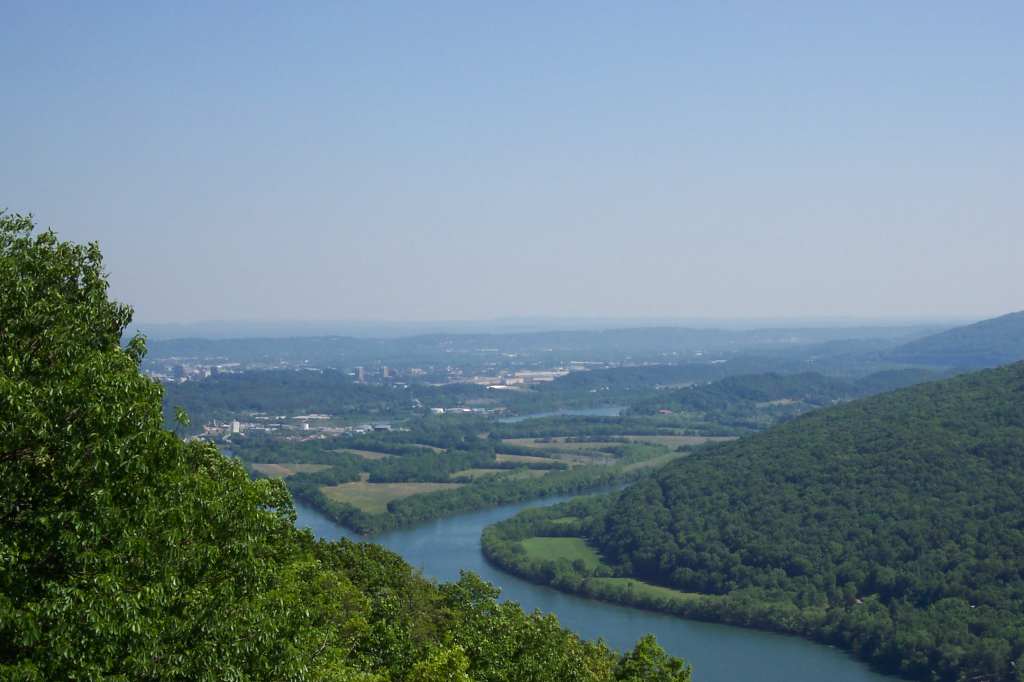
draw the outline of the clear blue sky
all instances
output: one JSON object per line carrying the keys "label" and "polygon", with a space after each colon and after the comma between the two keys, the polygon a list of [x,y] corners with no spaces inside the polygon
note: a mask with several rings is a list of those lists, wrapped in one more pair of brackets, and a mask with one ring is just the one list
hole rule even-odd
{"label": "clear blue sky", "polygon": [[476,319],[509,316],[695,317],[878,316],[988,316],[1024,307],[1024,2],[680,2],[46,3],[0,1],[5,34],[0,44],[0,208],[30,213],[68,239],[100,241],[116,297],[135,305],[140,320],[259,319]]}

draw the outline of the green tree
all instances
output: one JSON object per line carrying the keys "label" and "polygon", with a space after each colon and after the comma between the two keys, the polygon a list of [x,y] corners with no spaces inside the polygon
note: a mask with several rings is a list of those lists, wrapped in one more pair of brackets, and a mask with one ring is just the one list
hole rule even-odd
{"label": "green tree", "polygon": [[109,299],[98,246],[61,243],[52,231],[36,234],[30,217],[0,214],[0,680],[301,680],[382,682],[386,680],[610,680],[618,658],[602,644],[586,643],[560,627],[552,615],[524,614],[516,604],[498,604],[496,590],[472,575],[440,589],[422,578],[399,557],[376,545],[320,542],[294,528],[294,510],[287,489],[274,480],[250,480],[241,464],[202,442],[184,442],[163,427],[161,387],[138,372],[146,345],[138,335],[121,346],[132,310]]}
{"label": "green tree", "polygon": [[615,670],[616,679],[625,682],[689,682],[691,678],[691,669],[678,659],[668,656],[652,635],[645,635],[638,642],[632,651],[621,659]]}

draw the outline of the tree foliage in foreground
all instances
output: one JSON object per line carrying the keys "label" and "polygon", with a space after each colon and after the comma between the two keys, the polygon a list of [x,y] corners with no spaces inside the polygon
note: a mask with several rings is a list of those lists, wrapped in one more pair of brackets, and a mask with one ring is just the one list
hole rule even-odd
{"label": "tree foliage in foreground", "polygon": [[435,587],[396,556],[373,544],[321,543],[294,528],[292,501],[279,481],[249,479],[239,463],[224,458],[210,445],[183,442],[162,427],[161,389],[137,371],[145,348],[140,337],[119,346],[131,309],[109,300],[98,246],[61,243],[51,231],[34,235],[31,218],[0,214],[0,678],[14,680],[82,679],[87,680],[581,680],[688,679],[688,672],[645,639],[626,657],[618,657],[600,643],[587,643],[559,627],[554,617],[525,614],[514,604],[498,604],[495,590],[468,573],[457,583]]}

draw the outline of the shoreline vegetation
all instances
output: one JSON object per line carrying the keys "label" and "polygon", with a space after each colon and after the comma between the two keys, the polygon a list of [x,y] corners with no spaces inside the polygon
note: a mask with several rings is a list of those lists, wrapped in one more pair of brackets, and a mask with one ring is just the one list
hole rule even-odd
{"label": "shoreline vegetation", "polygon": [[[597,491],[634,482],[651,473],[655,467],[684,455],[661,448],[644,447],[622,457],[613,464],[592,464],[564,470],[537,470],[520,466],[479,476],[456,476],[457,483],[408,483],[412,492],[406,495],[398,494],[384,501],[366,490],[376,485],[365,481],[346,483],[334,487],[322,485],[316,474],[287,481],[292,495],[341,525],[359,534],[366,536],[439,518],[547,497]],[[361,486],[362,500],[351,494],[352,503],[332,496],[332,492],[343,486]],[[446,486],[429,492],[419,492],[415,485]],[[518,477],[523,474],[543,475]],[[375,484],[381,488],[389,484]]]}
{"label": "shoreline vegetation", "polygon": [[224,454],[239,458],[254,478],[282,478],[293,496],[350,530],[365,536],[438,518],[546,497],[589,492],[637,481],[670,462],[709,444],[732,438],[719,432],[702,436],[665,418],[636,420],[600,417],[542,417],[522,422],[504,423],[476,418],[429,418],[409,421],[396,430],[365,435],[289,440],[258,435],[233,437]]}
{"label": "shoreline vegetation", "polygon": [[488,562],[505,572],[531,582],[599,601],[664,613],[690,619],[751,628],[799,636],[824,644],[838,644],[834,640],[814,636],[816,627],[825,622],[825,611],[821,609],[799,609],[781,602],[763,602],[759,595],[738,593],[728,595],[688,592],[626,576],[607,563],[598,551],[581,535],[586,519],[576,515],[589,511],[588,499],[579,498],[553,506],[523,511],[517,516],[484,528],[481,538],[482,553]]}
{"label": "shoreline vegetation", "polygon": [[488,562],[525,579],[589,597],[701,619],[798,635],[845,649],[880,670],[918,680],[1016,682],[1024,679],[1024,407],[1024,362],[879,395],[808,414],[765,432],[694,453],[618,493],[578,499],[547,508],[528,510],[483,530],[482,547]]}

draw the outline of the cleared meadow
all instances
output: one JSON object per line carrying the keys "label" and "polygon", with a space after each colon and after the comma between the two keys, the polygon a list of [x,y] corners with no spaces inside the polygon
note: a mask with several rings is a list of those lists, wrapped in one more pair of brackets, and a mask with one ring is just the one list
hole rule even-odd
{"label": "cleared meadow", "polygon": [[329,465],[323,464],[301,463],[292,463],[250,463],[252,469],[266,476],[274,478],[284,478],[299,473],[314,473],[331,467]]}
{"label": "cleared meadow", "polygon": [[530,558],[536,560],[554,560],[565,559],[569,561],[582,560],[587,569],[595,569],[603,565],[600,555],[581,538],[575,537],[532,537],[522,540],[521,544]]}
{"label": "cleared meadow", "polygon": [[455,489],[464,485],[460,483],[412,482],[390,483],[372,483],[366,480],[362,480],[331,486],[324,486],[319,489],[330,499],[352,505],[368,513],[386,513],[388,502],[417,494]]}

